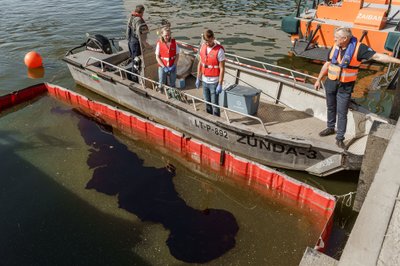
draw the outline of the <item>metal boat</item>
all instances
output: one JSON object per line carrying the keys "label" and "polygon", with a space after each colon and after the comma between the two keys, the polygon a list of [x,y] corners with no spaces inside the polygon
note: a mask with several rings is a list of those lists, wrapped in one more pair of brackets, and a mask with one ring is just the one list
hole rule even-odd
{"label": "metal boat", "polygon": [[[325,176],[343,170],[356,170],[360,169],[369,131],[374,121],[387,123],[388,121],[353,103],[349,112],[346,139],[346,149],[338,148],[335,143],[335,136],[321,137],[317,134],[326,127],[326,107],[324,91],[313,90],[314,77],[282,67],[226,53],[226,70],[224,84],[224,94],[229,96],[228,89],[234,85],[240,86],[260,92],[257,108],[253,114],[234,107],[247,101],[240,102],[227,98],[228,103],[219,106],[221,113],[220,117],[206,113],[206,104],[202,96],[202,89],[196,89],[194,74],[198,60],[198,47],[182,42],[178,42],[181,49],[180,60],[178,64],[178,80],[183,88],[158,84],[157,62],[155,56],[155,46],[158,38],[157,34],[161,26],[156,26],[140,36],[141,48],[142,52],[140,57],[130,61],[127,40],[120,39],[111,51],[107,48],[111,46],[107,38],[88,37],[88,42],[68,51],[64,59],[75,81],[79,84],[151,120],[181,132],[188,138],[194,137],[225,150],[263,164],[275,167],[305,171],[318,176]],[[93,50],[93,43],[99,47]],[[132,73],[132,63],[136,71]]]}

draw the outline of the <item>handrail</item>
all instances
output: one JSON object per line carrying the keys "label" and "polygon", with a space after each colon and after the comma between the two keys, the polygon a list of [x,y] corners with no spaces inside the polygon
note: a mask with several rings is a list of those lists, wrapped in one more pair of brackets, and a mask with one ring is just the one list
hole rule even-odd
{"label": "handrail", "polygon": [[[198,111],[195,104],[194,100],[196,100],[204,103],[218,108],[224,111],[225,117],[229,125],[231,122],[227,112],[231,112],[246,117],[250,118],[257,121],[261,124],[263,129],[265,130],[266,134],[270,134],[269,133],[265,126],[263,121],[258,117],[246,114],[221,106],[208,102],[203,99],[197,97],[183,92],[167,85],[163,85],[165,93],[166,99],[170,99],[169,94],[168,96],[167,90],[170,90],[181,95],[181,99],[183,94],[183,96],[188,97],[192,99],[193,107],[194,111]],[[142,84],[143,89],[147,89],[144,84],[144,81],[148,81],[152,84],[153,90],[160,85],[159,82],[150,79],[117,66],[110,63],[94,57],[89,57],[85,62],[84,66],[88,66],[89,62],[92,60],[100,63],[102,71],[104,71],[104,65],[110,66],[118,70],[121,79],[125,79],[122,72],[138,77],[141,81],[141,86]]]}
{"label": "handrail", "polygon": [[[255,68],[258,70],[277,75],[292,79],[299,82],[304,82],[307,78],[311,79],[316,80],[317,78],[313,76],[287,68],[268,63],[236,55],[228,53],[225,53],[226,56],[232,57],[236,60],[228,59],[227,61],[237,64],[245,66],[251,68]],[[196,52],[199,49],[195,46],[185,42],[179,41],[178,43],[182,44],[183,46],[191,49]],[[259,64],[265,69],[258,68],[241,62],[240,63],[240,59]],[[268,67],[281,70],[286,71],[290,73],[290,75],[274,71],[268,70],[267,67]],[[296,75],[299,76],[304,77],[302,78],[296,77]]]}
{"label": "handrail", "polygon": [[[235,64],[241,66],[256,70],[283,77],[294,80],[292,82],[298,82],[305,83],[308,78],[316,81],[317,77],[300,72],[291,69],[260,61],[232,54],[226,53],[224,54],[228,56],[235,57],[238,61],[234,61],[227,58],[227,61]],[[199,51],[197,47],[186,42],[178,41],[178,43],[187,48],[191,49],[195,52]],[[263,68],[256,67],[252,65],[241,63],[239,59],[247,60],[247,61],[263,65]],[[290,72],[290,75],[266,69],[266,66]],[[321,87],[325,92],[324,82],[321,82]],[[295,74],[302,77],[304,78],[295,77],[294,73]],[[316,82],[314,82],[309,84],[312,84]]]}

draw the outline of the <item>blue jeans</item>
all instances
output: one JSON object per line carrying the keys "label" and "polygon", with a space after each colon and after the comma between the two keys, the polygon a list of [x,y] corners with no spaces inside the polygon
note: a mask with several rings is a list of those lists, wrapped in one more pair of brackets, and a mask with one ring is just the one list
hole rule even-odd
{"label": "blue jeans", "polygon": [[[218,82],[216,83],[208,83],[202,82],[203,86],[203,96],[206,101],[218,105],[219,103],[219,97],[217,93],[216,92],[216,88],[218,84]],[[212,106],[208,104],[207,103],[206,108],[207,113],[212,114],[216,116],[220,116],[220,109],[217,107]]]}
{"label": "blue jeans", "polygon": [[344,136],[346,132],[347,124],[347,118],[348,110],[351,98],[351,94],[354,86],[353,82],[348,84],[334,81],[327,79],[325,86],[326,91],[327,111],[327,128],[335,128],[336,120],[337,115],[337,131],[336,140],[344,140]]}
{"label": "blue jeans", "polygon": [[[159,81],[160,84],[165,84],[175,88],[176,78],[176,67],[175,70],[168,73],[165,73],[162,66],[161,68],[159,65],[158,69]],[[167,77],[169,74],[169,84],[167,84]]]}

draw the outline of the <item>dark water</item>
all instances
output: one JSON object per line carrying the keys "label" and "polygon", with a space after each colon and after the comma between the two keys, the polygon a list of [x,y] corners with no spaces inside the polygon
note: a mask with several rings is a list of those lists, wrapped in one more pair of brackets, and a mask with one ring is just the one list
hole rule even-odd
{"label": "dark water", "polygon": [[[195,256],[182,254],[181,260],[169,255],[179,248],[173,236],[181,237],[178,226],[158,208],[148,214],[142,205],[134,205],[121,183],[112,191],[108,191],[111,180],[104,178],[104,173],[113,173],[122,166],[126,169],[130,164],[140,166],[142,160],[140,180],[165,177],[160,186],[169,188],[163,200],[173,201],[172,208],[184,217],[214,219],[220,215],[229,222],[227,245],[221,245],[221,252],[227,252],[210,264],[254,264],[289,265],[298,263],[306,243],[312,246],[320,225],[309,212],[293,214],[295,210],[267,200],[256,193],[242,189],[191,171],[177,160],[154,152],[152,147],[122,137],[116,140],[104,130],[90,136],[80,132],[76,116],[63,114],[46,116],[48,106],[59,107],[56,102],[45,100],[0,119],[0,135],[3,173],[1,179],[1,252],[8,265],[85,265],[96,264],[109,265],[178,264]],[[71,88],[76,88],[65,64],[61,59],[67,50],[83,42],[86,32],[103,34],[109,37],[120,36],[124,33],[127,14],[139,1],[90,1],[64,0],[59,1],[31,0],[23,1],[1,0],[0,16],[0,94],[45,81]],[[294,1],[188,1],[173,0],[169,1],[142,1],[146,7],[145,19],[152,21],[167,17],[172,23],[175,37],[196,44],[204,27],[215,29],[217,37],[230,52],[300,70],[313,74],[319,72],[320,66],[286,55],[289,48],[288,36],[280,31],[280,18],[292,12]],[[287,172],[307,183],[333,194],[342,194],[355,190],[357,173],[341,173],[322,179],[296,172]],[[29,79],[23,62],[24,54],[31,50],[41,53],[44,59],[45,77],[40,79]],[[385,92],[376,92],[361,96],[360,101],[380,113],[387,113],[391,95]],[[89,142],[95,137],[108,138],[111,143],[108,150]],[[114,168],[107,169],[100,163],[105,154],[112,154]],[[348,232],[338,226],[333,238],[340,242]],[[122,173],[120,181],[130,185],[129,173]],[[350,215],[344,214],[339,224],[344,228]],[[166,169],[171,160],[176,169],[174,174]],[[65,122],[75,120],[74,126],[65,127]],[[122,193],[129,202],[120,204]],[[26,132],[18,141],[17,134]],[[124,160],[128,153],[133,158]],[[235,234],[235,221],[239,229]],[[193,224],[182,223],[190,228]],[[275,242],[285,236],[282,242]],[[87,121],[88,126],[95,126]]]}
{"label": "dark water", "polygon": [[0,123],[1,131],[0,154],[3,159],[0,163],[3,173],[0,180],[1,190],[0,251],[3,265],[166,265],[186,262],[206,263],[210,265],[247,264],[296,265],[300,259],[305,246],[314,244],[322,228],[324,219],[311,210],[296,205],[271,192],[262,195],[243,185],[238,185],[221,176],[209,175],[205,177],[194,167],[190,168],[179,162],[182,158],[155,151],[139,137],[128,138],[106,126],[98,124],[77,112],[49,97],[44,97],[30,105],[1,116]]}

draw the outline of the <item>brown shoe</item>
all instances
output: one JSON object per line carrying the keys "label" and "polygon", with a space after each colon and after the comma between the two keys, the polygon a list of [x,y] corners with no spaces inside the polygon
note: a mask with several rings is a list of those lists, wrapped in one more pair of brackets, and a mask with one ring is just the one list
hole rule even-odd
{"label": "brown shoe", "polygon": [[327,128],[325,129],[319,133],[319,137],[320,136],[322,137],[331,135],[335,134],[335,130],[332,128]]}

